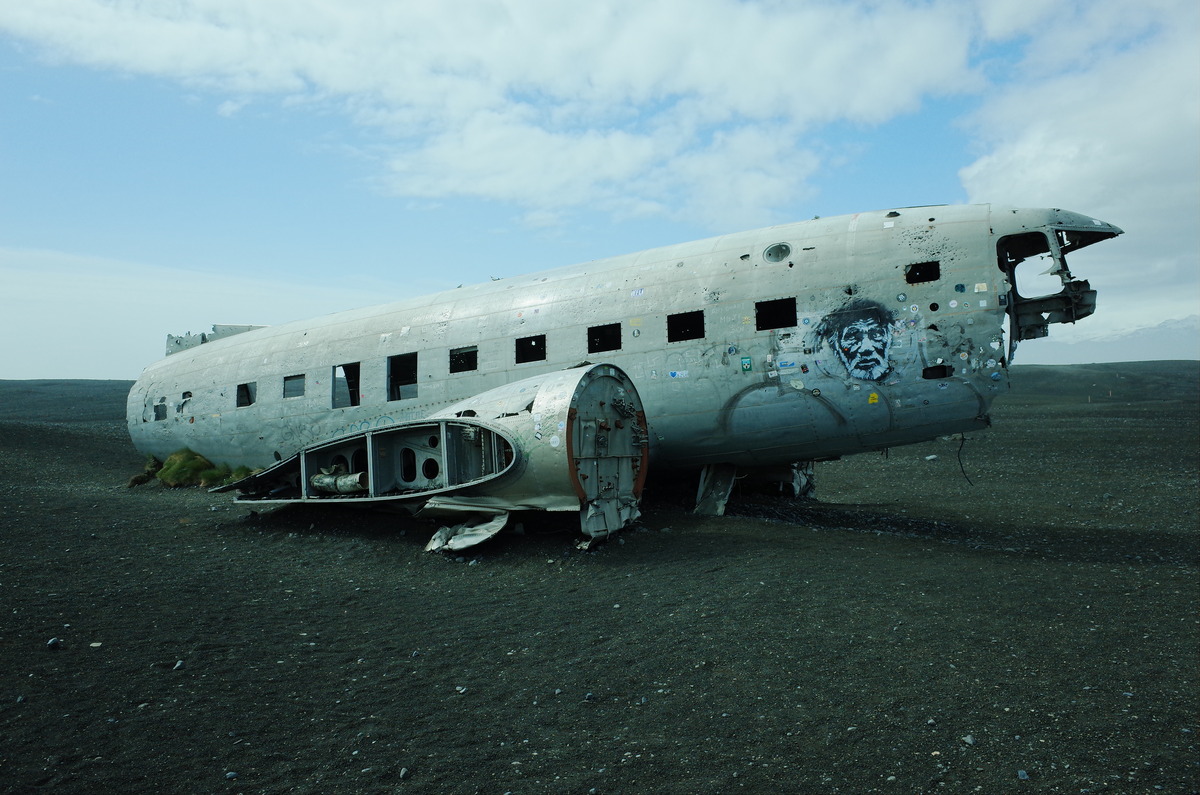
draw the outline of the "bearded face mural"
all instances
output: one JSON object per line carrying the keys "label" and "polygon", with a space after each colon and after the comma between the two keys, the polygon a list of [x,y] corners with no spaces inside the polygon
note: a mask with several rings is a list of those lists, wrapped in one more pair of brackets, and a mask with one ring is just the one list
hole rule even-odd
{"label": "bearded face mural", "polygon": [[893,370],[889,360],[892,337],[893,316],[882,305],[873,301],[859,300],[852,302],[824,319],[818,329],[824,339],[833,349],[850,376],[863,380],[880,381]]}

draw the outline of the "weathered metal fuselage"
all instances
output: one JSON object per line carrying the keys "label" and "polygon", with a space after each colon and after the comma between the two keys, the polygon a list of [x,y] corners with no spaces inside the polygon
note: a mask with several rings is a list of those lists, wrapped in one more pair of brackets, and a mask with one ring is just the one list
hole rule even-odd
{"label": "weathered metal fuselage", "polygon": [[[1043,335],[1047,323],[1073,320],[1092,312],[1094,292],[1067,272],[1061,252],[1121,233],[1120,229],[1084,216],[1056,210],[1015,210],[971,205],[909,208],[806,221],[652,250],[273,327],[254,328],[194,345],[173,337],[174,353],[146,368],[129,395],[128,426],[137,449],[162,458],[183,446],[229,465],[268,466],[322,440],[431,416],[452,404],[518,380],[588,362],[613,363],[630,377],[644,403],[653,467],[729,464],[749,468],[816,460],[911,443],[987,425],[989,406],[1007,387],[1010,341]],[[1057,266],[1065,288],[1054,296],[1018,296],[1011,269],[1031,256],[1044,256]]]}

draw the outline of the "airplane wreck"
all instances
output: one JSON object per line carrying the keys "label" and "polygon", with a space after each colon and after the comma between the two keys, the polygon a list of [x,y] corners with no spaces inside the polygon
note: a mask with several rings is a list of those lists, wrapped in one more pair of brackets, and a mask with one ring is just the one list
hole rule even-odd
{"label": "airplane wreck", "polygon": [[[276,326],[215,326],[211,334],[168,336],[167,357],[147,367],[128,395],[128,428],[136,448],[160,459],[185,446],[212,460],[261,470],[222,489],[249,503],[395,504],[448,522],[430,546],[458,549],[497,533],[515,511],[576,511],[585,538],[605,538],[635,520],[646,483],[697,471],[697,511],[721,514],[737,477],[764,479],[799,497],[811,488],[812,463],[987,427],[991,402],[1008,390],[1008,366],[1020,342],[1046,336],[1052,323],[1073,323],[1094,313],[1097,293],[1067,267],[1068,254],[1123,233],[1113,225],[1069,211],[968,205],[905,208],[818,219],[707,239]],[[1058,278],[1059,289],[1040,295],[1022,295],[1017,276],[1036,269]]]}

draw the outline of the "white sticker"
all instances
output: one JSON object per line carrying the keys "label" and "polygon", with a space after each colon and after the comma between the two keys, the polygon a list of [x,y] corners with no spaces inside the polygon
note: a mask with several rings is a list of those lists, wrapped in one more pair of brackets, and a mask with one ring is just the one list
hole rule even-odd
{"label": "white sticker", "polygon": [[550,437],[550,445],[555,448],[560,447],[560,438],[557,434]]}

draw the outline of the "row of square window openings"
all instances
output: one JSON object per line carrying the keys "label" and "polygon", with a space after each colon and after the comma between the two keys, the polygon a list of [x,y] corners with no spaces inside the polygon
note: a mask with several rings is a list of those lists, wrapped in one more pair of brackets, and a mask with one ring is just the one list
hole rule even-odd
{"label": "row of square window openings", "polygon": [[[388,356],[388,400],[398,400],[416,397],[417,373],[417,352]],[[793,327],[797,324],[796,302],[795,297],[756,302],[756,331]],[[356,362],[334,366],[332,408],[360,405],[359,378],[360,364]],[[704,310],[696,310],[667,316],[667,342],[678,342],[704,338]],[[597,353],[622,349],[620,322],[589,327],[587,334],[588,353]],[[546,360],[546,335],[541,334],[515,339],[515,364]],[[478,346],[468,346],[449,350],[449,373],[458,373],[478,370]],[[283,383],[283,398],[302,397],[305,393],[305,375],[285,376]],[[236,405],[240,407],[253,405],[257,399],[257,381],[237,385]]]}
{"label": "row of square window openings", "polygon": [[[396,400],[415,397],[417,380],[417,353],[406,353],[388,357],[388,400]],[[766,330],[795,326],[797,322],[795,298],[756,302],[756,330]],[[332,402],[334,408],[359,405],[359,362],[334,366],[334,392]],[[667,342],[680,342],[704,337],[704,310],[696,310],[667,316]],[[590,327],[587,334],[588,353],[597,353],[621,349],[621,326],[620,322]],[[546,360],[546,338],[544,334],[515,339],[515,364]],[[478,367],[478,352],[476,345],[449,350],[449,373],[474,372]],[[305,375],[284,377],[283,398],[304,396]],[[239,407],[252,405],[256,400],[256,381],[237,385],[237,403]]]}

